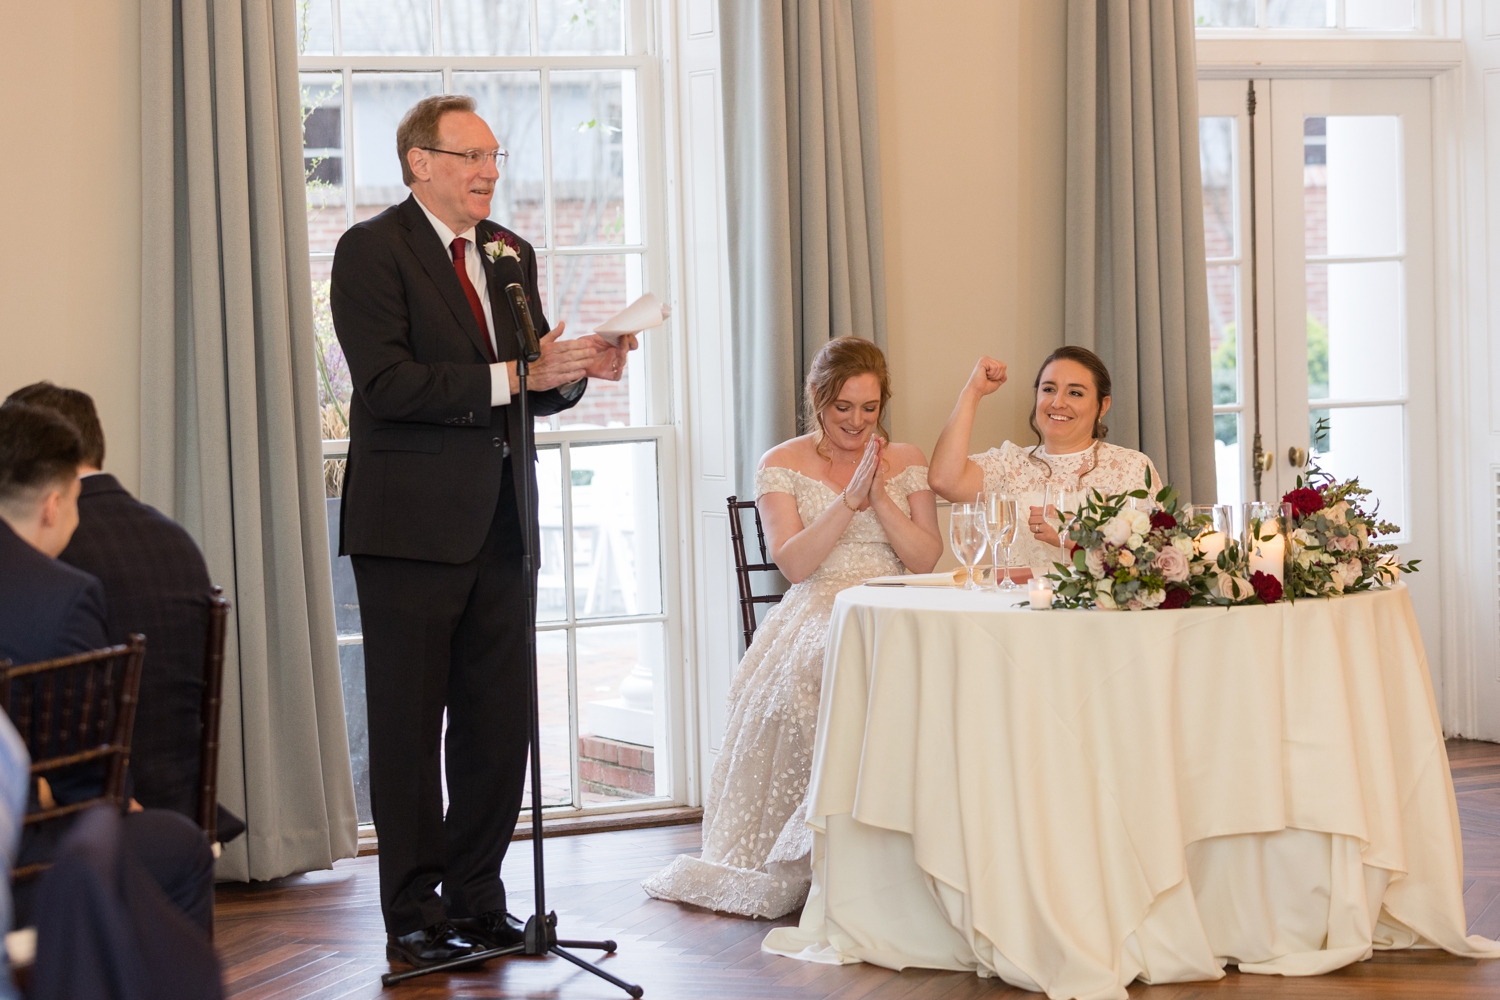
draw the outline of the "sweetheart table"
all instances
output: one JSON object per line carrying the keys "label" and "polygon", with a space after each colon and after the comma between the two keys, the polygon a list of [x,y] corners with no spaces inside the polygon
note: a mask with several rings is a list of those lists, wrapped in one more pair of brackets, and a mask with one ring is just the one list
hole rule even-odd
{"label": "sweetheart table", "polygon": [[1466,957],[1500,957],[1496,942],[1466,935],[1460,831],[1450,772],[1418,628],[1406,587],[1293,604],[1148,612],[1025,610],[1010,595],[957,590],[857,587],[837,595],[829,635],[807,813],[815,834],[813,886],[799,925],[773,930],[764,949],[812,961],[973,970],[1057,998],[1126,998],[1126,984],[1219,979],[1227,962],[1251,973],[1315,976],[1370,957],[1372,949],[1439,947]]}

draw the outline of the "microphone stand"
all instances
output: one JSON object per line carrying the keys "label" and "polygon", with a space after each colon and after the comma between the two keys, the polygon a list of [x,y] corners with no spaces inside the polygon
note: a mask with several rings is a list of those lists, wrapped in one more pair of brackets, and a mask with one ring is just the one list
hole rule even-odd
{"label": "microphone stand", "polygon": [[499,957],[555,955],[617,986],[633,998],[643,997],[643,987],[625,982],[565,949],[578,948],[614,953],[617,949],[616,941],[561,940],[556,935],[557,913],[546,911],[544,890],[543,820],[540,755],[539,689],[536,648],[537,575],[535,494],[534,431],[527,388],[528,364],[539,359],[540,351],[522,287],[516,282],[506,286],[520,348],[517,360],[518,393],[511,400],[519,409],[523,446],[511,451],[513,475],[519,478],[522,499],[519,513],[523,538],[523,563],[528,583],[526,619],[527,663],[530,704],[530,779],[535,913],[527,919],[522,944],[485,950],[442,962],[380,977],[384,987],[432,974],[467,969]]}

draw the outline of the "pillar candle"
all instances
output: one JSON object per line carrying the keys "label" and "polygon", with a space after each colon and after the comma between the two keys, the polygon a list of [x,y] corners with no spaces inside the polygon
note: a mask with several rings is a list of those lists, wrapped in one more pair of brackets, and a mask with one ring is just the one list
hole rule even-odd
{"label": "pillar candle", "polygon": [[1278,532],[1269,540],[1260,540],[1256,541],[1250,555],[1249,568],[1252,575],[1258,571],[1272,576],[1284,584],[1285,539],[1279,532],[1279,525],[1275,520],[1261,523],[1261,536],[1273,531]]}
{"label": "pillar candle", "polygon": [[1211,564],[1216,564],[1219,556],[1225,549],[1227,542],[1226,536],[1222,532],[1216,531],[1207,531],[1197,537],[1198,549]]}

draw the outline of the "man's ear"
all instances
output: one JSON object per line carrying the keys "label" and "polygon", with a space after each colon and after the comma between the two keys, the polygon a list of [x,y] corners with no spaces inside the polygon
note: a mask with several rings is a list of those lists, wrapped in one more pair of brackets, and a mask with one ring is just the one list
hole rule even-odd
{"label": "man's ear", "polygon": [[417,147],[412,147],[406,152],[408,165],[415,178],[424,181],[430,180],[430,158],[427,152]]}
{"label": "man's ear", "polygon": [[39,526],[45,529],[49,529],[58,523],[60,507],[63,501],[63,490],[53,489],[46,494],[41,506],[39,516]]}

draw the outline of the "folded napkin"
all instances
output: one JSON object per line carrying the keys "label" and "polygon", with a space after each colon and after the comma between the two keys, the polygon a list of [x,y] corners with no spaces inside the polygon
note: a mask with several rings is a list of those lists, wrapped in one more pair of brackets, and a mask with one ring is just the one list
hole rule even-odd
{"label": "folded napkin", "polygon": [[864,585],[873,586],[950,587],[962,586],[967,576],[965,569],[960,568],[947,572],[886,576],[867,579],[863,581]]}

